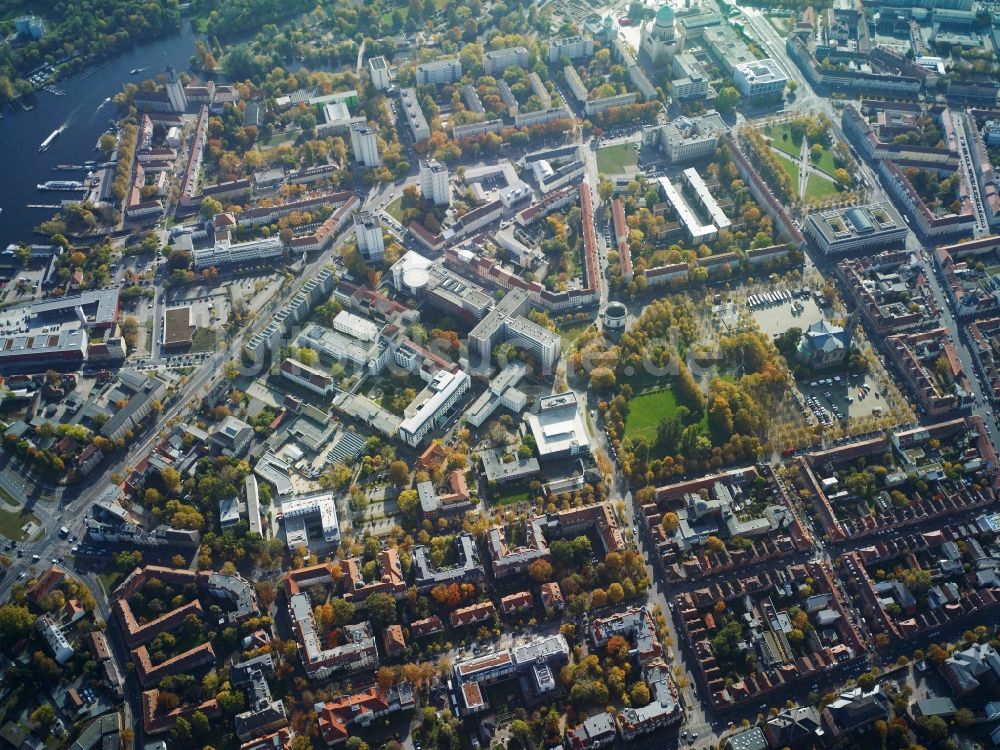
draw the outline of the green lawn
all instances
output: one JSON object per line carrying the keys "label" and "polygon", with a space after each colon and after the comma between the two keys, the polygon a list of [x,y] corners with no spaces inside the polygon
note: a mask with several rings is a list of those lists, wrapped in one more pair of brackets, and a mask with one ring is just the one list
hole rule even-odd
{"label": "green lawn", "polygon": [[637,167],[638,158],[631,142],[600,148],[596,154],[597,166],[600,174],[620,174],[626,172],[627,167]]}
{"label": "green lawn", "polygon": [[791,179],[793,193],[797,194],[799,175],[799,166],[787,157],[776,153],[775,155],[788,175]]}
{"label": "green lawn", "polygon": [[19,505],[18,501],[7,492],[4,488],[0,487],[0,500],[4,503],[13,507],[18,507]]}
{"label": "green lawn", "polygon": [[662,418],[673,415],[677,409],[677,401],[670,387],[660,390],[639,394],[631,400],[625,426],[625,436],[630,438],[643,437],[651,442],[655,441],[657,426]]}
{"label": "green lawn", "polygon": [[824,147],[823,152],[818,161],[814,160],[811,160],[813,165],[830,175],[832,177],[836,168],[834,161],[833,150],[828,147]]}
{"label": "green lawn", "polygon": [[565,350],[588,328],[592,325],[592,321],[587,320],[585,321],[579,321],[558,327],[558,332],[562,340],[562,345]]}
{"label": "green lawn", "polygon": [[276,134],[269,139],[259,141],[255,146],[259,150],[273,149],[280,145],[287,143],[294,143],[301,134],[301,130],[295,130]]}
{"label": "green lawn", "polygon": [[795,140],[792,135],[790,127],[786,124],[780,125],[772,125],[766,126],[763,130],[764,134],[771,138],[773,146],[795,158],[799,158],[801,151],[801,138]]}
{"label": "green lawn", "polygon": [[501,506],[510,505],[523,502],[529,502],[531,499],[531,494],[527,483],[518,482],[513,484],[499,487],[497,496],[491,498],[489,502],[490,506]]}
{"label": "green lawn", "polygon": [[39,523],[38,519],[30,512],[25,510],[15,511],[0,508],[0,534],[12,540],[22,541],[25,537],[21,527],[30,522]]}
{"label": "green lawn", "polygon": [[402,225],[403,218],[402,209],[401,210],[402,194],[400,196],[391,201],[385,208],[386,213]]}
{"label": "green lawn", "polygon": [[202,327],[198,327],[193,335],[193,340],[191,348],[191,352],[205,352],[214,351],[217,343],[216,334],[216,330]]}
{"label": "green lawn", "polygon": [[825,179],[814,174],[810,174],[806,184],[806,189],[804,198],[807,200],[822,200],[836,195],[838,192],[835,184]]}

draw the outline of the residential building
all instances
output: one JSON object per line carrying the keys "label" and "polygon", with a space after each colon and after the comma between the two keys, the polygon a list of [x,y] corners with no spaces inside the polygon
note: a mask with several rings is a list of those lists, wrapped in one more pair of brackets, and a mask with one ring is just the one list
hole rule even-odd
{"label": "residential building", "polygon": [[[589,116],[603,112],[609,109],[624,107],[635,103],[638,97],[637,93],[627,93],[618,95],[587,100],[584,105],[584,111]],[[648,93],[648,87],[643,86],[647,89],[646,93]]]}
{"label": "residential building", "polygon": [[335,674],[346,674],[364,670],[370,674],[377,670],[379,663],[377,650],[370,623],[366,621],[358,624],[347,625],[342,628],[342,641],[338,646],[324,647],[324,639],[316,629],[312,604],[307,593],[301,592],[292,596],[289,601],[289,611],[302,665],[308,676],[313,679],[324,679]]}
{"label": "residential building", "polygon": [[447,167],[434,159],[420,160],[420,169],[419,173],[421,193],[422,197],[433,205],[450,205],[451,199],[449,180],[450,176]]}
{"label": "residential building", "polygon": [[381,224],[374,214],[367,212],[355,212],[353,219],[358,251],[365,259],[371,262],[380,262],[385,256],[385,247]]}
{"label": "residential building", "polygon": [[480,562],[475,540],[470,534],[463,532],[457,535],[454,541],[458,562],[451,566],[440,568],[434,566],[430,559],[430,553],[425,545],[418,545],[413,548],[412,558],[415,584],[419,590],[425,591],[439,584],[444,584],[479,581],[484,578],[484,570]]}
{"label": "residential building", "polygon": [[328,745],[336,745],[345,742],[349,737],[349,728],[355,725],[367,727],[380,718],[403,711],[413,709],[415,704],[412,688],[406,683],[399,683],[387,689],[375,686],[363,692],[337,698],[331,701],[318,705],[318,721],[321,735]]}
{"label": "residential building", "polygon": [[74,650],[59,626],[49,614],[43,614],[36,622],[36,627],[49,649],[57,663],[64,664],[75,654]]}
{"label": "residential building", "polygon": [[577,101],[581,103],[586,102],[589,94],[588,90],[576,70],[571,64],[564,67],[564,79],[572,94]]}
{"label": "residential building", "polygon": [[377,142],[377,131],[366,123],[356,122],[350,125],[350,130],[352,150],[355,159],[359,164],[370,168],[377,167],[381,165]]}
{"label": "residential building", "polygon": [[703,224],[697,215],[691,208],[681,191],[676,188],[667,176],[656,178],[666,201],[677,215],[691,243],[699,244],[712,240],[718,235],[718,228],[713,223]]}
{"label": "residential building", "polygon": [[604,647],[612,636],[619,635],[631,641],[639,661],[645,663],[662,656],[662,647],[657,637],[655,624],[649,611],[644,607],[630,607],[626,610],[591,620],[589,636],[593,647],[598,648]]}
{"label": "residential building", "polygon": [[638,708],[626,707],[616,717],[618,727],[623,739],[629,743],[640,736],[651,733],[661,728],[678,724],[685,716],[678,700],[678,692],[670,673],[670,668],[659,658],[643,666],[645,681],[650,686],[651,700],[647,705]]}
{"label": "residential building", "polygon": [[415,143],[426,140],[430,137],[430,129],[418,101],[415,89],[409,88],[400,90],[400,100],[401,108],[410,128],[412,137]]}
{"label": "residential building", "polygon": [[378,56],[370,58],[368,62],[369,74],[372,84],[375,89],[380,91],[388,89],[391,85],[391,79],[389,66],[383,56]]}
{"label": "residential building", "polygon": [[431,62],[416,65],[416,85],[441,85],[457,82],[462,76],[462,66],[459,58],[446,58]]}
{"label": "residential building", "polygon": [[614,744],[618,736],[615,719],[608,713],[603,711],[599,713],[589,717],[581,723],[565,730],[565,739],[568,750],[594,750]]}
{"label": "residential building", "polygon": [[[552,105],[552,98],[546,87],[537,73],[533,72],[529,74],[529,82],[533,95],[537,96],[541,103],[542,109],[549,109]],[[1000,133],[1000,127],[998,127],[998,133]]]}
{"label": "residential building", "polygon": [[517,47],[489,50],[484,53],[483,66],[485,75],[500,76],[509,67],[518,66],[526,69],[529,64],[529,54],[527,48]]}
{"label": "residential building", "polygon": [[556,63],[565,58],[571,61],[579,59],[590,59],[593,55],[593,40],[589,37],[577,35],[568,37],[550,38],[548,60],[549,64]]}
{"label": "residential building", "polygon": [[841,693],[838,698],[824,708],[822,712],[822,719],[825,731],[829,732],[831,739],[835,740],[846,734],[866,729],[878,721],[886,721],[890,716],[890,701],[879,685],[867,693],[859,686]]}
{"label": "residential building", "polygon": [[454,628],[482,623],[493,619],[496,614],[496,609],[491,601],[477,603],[452,610],[449,614],[450,625]]}

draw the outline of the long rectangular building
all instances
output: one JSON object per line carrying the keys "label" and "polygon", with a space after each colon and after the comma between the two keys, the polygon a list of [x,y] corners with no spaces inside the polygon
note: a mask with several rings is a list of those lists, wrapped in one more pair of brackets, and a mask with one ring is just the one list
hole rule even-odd
{"label": "long rectangular building", "polygon": [[402,109],[414,141],[418,142],[426,140],[430,137],[430,130],[425,116],[419,104],[415,89],[408,88],[400,90],[400,101]]}
{"label": "long rectangular building", "polygon": [[435,374],[430,383],[404,411],[404,418],[399,426],[399,438],[412,447],[419,445],[430,432],[444,423],[450,411],[471,388],[471,380],[468,374],[461,370],[454,372],[442,370]]}

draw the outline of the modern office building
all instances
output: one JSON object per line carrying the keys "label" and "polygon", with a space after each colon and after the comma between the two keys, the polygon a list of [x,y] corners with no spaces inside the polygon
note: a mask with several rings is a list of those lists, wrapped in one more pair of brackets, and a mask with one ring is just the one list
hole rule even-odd
{"label": "modern office building", "polygon": [[404,410],[404,418],[399,426],[399,438],[412,447],[418,446],[431,431],[441,426],[447,421],[450,411],[471,388],[471,379],[466,372],[459,370],[455,372],[439,370],[425,388]]}
{"label": "modern office building", "polygon": [[806,218],[805,233],[824,254],[831,255],[849,252],[864,251],[871,253],[879,252],[904,243],[909,229],[893,206],[887,200],[877,203],[840,209],[833,209],[814,212]]}
{"label": "modern office building", "polygon": [[537,412],[528,415],[526,419],[530,430],[535,439],[540,461],[554,460],[589,453],[591,448],[587,430],[585,426],[576,396],[572,391],[539,398]]}
{"label": "modern office building", "polygon": [[416,70],[416,85],[441,85],[456,82],[462,77],[462,67],[459,58],[448,58],[417,65]]}
{"label": "modern office building", "polygon": [[675,56],[673,62],[673,79],[671,85],[671,95],[676,99],[686,99],[703,97],[708,93],[709,77],[702,64],[691,52],[684,52]]}
{"label": "modern office building", "polygon": [[195,249],[193,253],[194,267],[199,270],[212,267],[251,264],[271,261],[282,257],[284,250],[282,242],[279,237],[268,237],[240,243],[221,242],[209,247]]}
{"label": "modern office building", "polygon": [[737,88],[744,98],[751,99],[778,97],[782,95],[788,79],[774,60],[770,58],[737,64],[733,69],[733,78]]}
{"label": "modern office building", "polygon": [[381,225],[379,221],[371,212],[356,212],[354,216],[354,227],[358,250],[366,260],[375,262],[383,260],[385,253],[385,248]]}
{"label": "modern office building", "polygon": [[511,289],[469,334],[469,349],[476,352],[480,361],[485,364],[491,362],[494,348],[505,341],[530,352],[538,361],[544,373],[552,373],[561,353],[561,339],[558,335],[536,324],[524,317],[530,306],[528,293],[521,289]]}
{"label": "modern office building", "polygon": [[419,173],[421,194],[424,199],[434,205],[449,205],[451,200],[449,181],[449,172],[446,166],[433,159],[421,160]]}
{"label": "modern office building", "polygon": [[365,123],[356,122],[351,124],[350,129],[352,151],[357,162],[366,167],[378,167],[381,163],[377,142],[377,131]]}

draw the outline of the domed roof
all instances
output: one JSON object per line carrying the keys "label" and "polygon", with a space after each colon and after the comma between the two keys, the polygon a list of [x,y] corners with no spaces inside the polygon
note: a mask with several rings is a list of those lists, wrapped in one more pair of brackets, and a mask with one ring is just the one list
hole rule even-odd
{"label": "domed roof", "polygon": [[661,6],[656,15],[656,24],[661,26],[666,25],[673,25],[675,16],[673,9],[669,4],[666,4]]}

